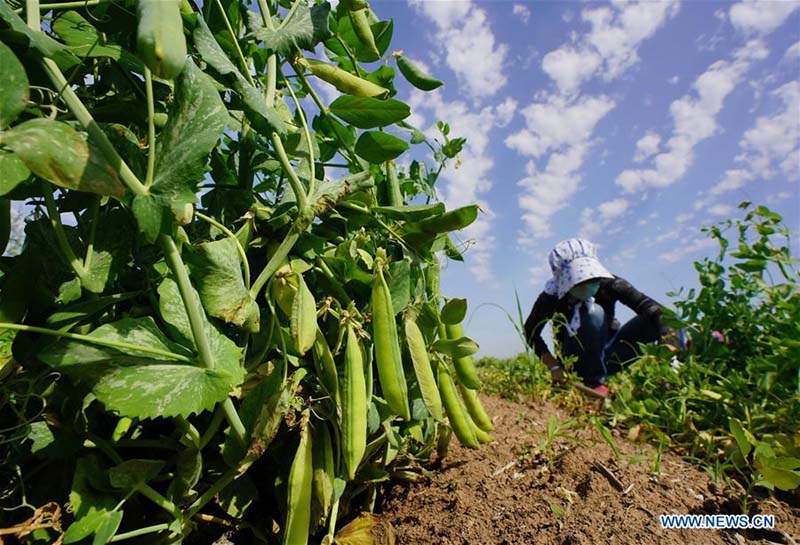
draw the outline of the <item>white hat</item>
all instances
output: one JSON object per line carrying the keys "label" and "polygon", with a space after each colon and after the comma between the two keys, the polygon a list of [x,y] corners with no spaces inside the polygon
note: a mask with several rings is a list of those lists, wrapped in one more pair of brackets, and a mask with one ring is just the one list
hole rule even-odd
{"label": "white hat", "polygon": [[573,238],[559,242],[550,253],[548,259],[553,276],[553,280],[556,286],[558,298],[562,298],[571,288],[585,281],[597,278],[613,278],[613,276],[598,260],[595,244],[582,239]]}

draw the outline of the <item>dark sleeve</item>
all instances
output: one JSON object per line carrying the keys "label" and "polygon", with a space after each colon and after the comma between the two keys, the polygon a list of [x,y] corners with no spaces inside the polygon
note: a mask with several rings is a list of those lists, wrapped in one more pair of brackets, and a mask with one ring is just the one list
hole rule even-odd
{"label": "dark sleeve", "polygon": [[536,355],[541,358],[544,354],[550,354],[549,350],[541,335],[544,326],[554,313],[558,297],[542,292],[538,297],[524,325],[526,342],[534,349]]}
{"label": "dark sleeve", "polygon": [[611,290],[615,298],[633,311],[638,315],[652,321],[661,330],[660,318],[662,306],[658,302],[639,291],[623,278],[617,277],[611,281]]}

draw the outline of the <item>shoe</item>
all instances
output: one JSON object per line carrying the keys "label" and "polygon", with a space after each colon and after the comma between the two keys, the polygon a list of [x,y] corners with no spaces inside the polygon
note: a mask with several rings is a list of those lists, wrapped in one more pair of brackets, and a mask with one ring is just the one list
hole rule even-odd
{"label": "shoe", "polygon": [[600,384],[593,387],[587,386],[583,384],[579,384],[575,386],[582,392],[588,396],[593,397],[597,399],[603,399],[607,398],[610,394],[609,388],[604,384]]}

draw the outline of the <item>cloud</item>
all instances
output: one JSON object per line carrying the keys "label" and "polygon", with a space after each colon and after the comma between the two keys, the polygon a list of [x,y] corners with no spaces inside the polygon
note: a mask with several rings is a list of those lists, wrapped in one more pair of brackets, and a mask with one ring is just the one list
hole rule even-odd
{"label": "cloud", "polygon": [[505,141],[506,145],[522,154],[537,158],[550,151],[584,142],[590,138],[597,124],[616,104],[607,96],[585,97],[572,102],[560,96],[548,95],[542,101],[532,103],[523,109],[522,113],[526,121],[526,128],[507,137]]}
{"label": "cloud", "polygon": [[608,232],[608,227],[614,222],[612,221],[622,215],[629,207],[631,203],[627,200],[622,198],[618,198],[609,201],[603,202],[595,208],[584,208],[581,214],[581,228],[578,236],[589,239],[593,239],[605,231]]}
{"label": "cloud", "polygon": [[756,179],[768,180],[779,174],[794,182],[800,173],[800,164],[797,158],[800,153],[800,82],[792,81],[773,91],[771,95],[778,97],[782,104],[778,111],[772,115],[758,117],[753,126],[746,131],[739,143],[741,151],[735,159],[741,166],[727,170],[722,180],[711,189],[711,195],[718,195],[741,188],[747,183]]}
{"label": "cloud", "polygon": [[792,62],[797,62],[800,58],[800,41],[797,41],[791,46],[787,49],[783,57],[783,61]]}
{"label": "cloud", "polygon": [[602,63],[601,57],[589,49],[576,49],[570,46],[565,46],[545,54],[542,63],[542,70],[555,81],[561,93],[568,94],[573,93],[582,83],[590,78],[595,73]]}
{"label": "cloud", "polygon": [[675,85],[680,81],[680,77],[676,75],[673,75],[668,81],[671,85]]}
{"label": "cloud", "polygon": [[409,0],[410,6],[433,22],[438,29],[431,35],[435,45],[447,64],[454,72],[468,95],[476,99],[494,96],[507,82],[506,58],[509,50],[507,45],[497,43],[491,28],[485,11],[470,1],[448,1],[436,2],[420,0]]}
{"label": "cloud", "polygon": [[637,150],[633,160],[636,162],[642,162],[657,153],[661,142],[661,138],[656,132],[650,131],[638,141],[636,145]]}
{"label": "cloud", "polygon": [[671,103],[670,110],[673,120],[673,134],[666,143],[666,151],[654,156],[651,168],[630,170],[625,170],[617,176],[616,183],[627,193],[642,191],[650,187],[666,187],[681,179],[694,161],[694,147],[701,141],[714,135],[718,128],[716,118],[722,108],[725,99],[733,90],[753,63],[768,56],[768,50],[760,40],[753,40],[733,53],[733,59],[716,61],[702,74],[696,79],[693,85],[694,93],[686,95]]}
{"label": "cloud", "polygon": [[739,31],[746,35],[764,35],[768,34],[783,24],[790,14],[800,7],[800,3],[792,0],[784,1],[766,1],[746,0],[733,5],[730,9],[729,14],[730,23]]}
{"label": "cloud", "polygon": [[724,204],[718,204],[711,206],[708,210],[709,213],[715,216],[725,217],[726,216],[730,216],[733,211],[735,210],[733,206],[728,205]]}
{"label": "cloud", "polygon": [[[477,220],[463,231],[463,236],[473,244],[469,249],[467,261],[471,271],[479,281],[491,281],[494,277],[491,270],[491,259],[496,237],[492,233],[492,223],[496,215],[485,199],[493,184],[490,173],[495,163],[489,152],[491,130],[508,125],[516,109],[516,103],[511,97],[498,104],[477,109],[462,101],[445,102],[441,92],[425,93],[414,89],[408,101],[412,111],[431,114],[432,118],[447,120],[451,129],[451,136],[467,138],[464,150],[459,156],[460,165],[455,169],[452,161],[443,172],[437,184],[439,195],[449,209],[476,203],[480,205],[482,211]],[[431,137],[438,137],[438,132],[434,124],[420,128]]]}
{"label": "cloud", "polygon": [[522,4],[513,4],[513,14],[519,17],[522,22],[527,25],[529,21],[531,13],[529,8]]}
{"label": "cloud", "polygon": [[702,250],[710,248],[716,245],[716,242],[711,238],[697,238],[685,244],[682,244],[676,248],[668,252],[663,253],[658,256],[660,260],[669,263],[675,263],[681,261],[687,257],[693,255],[695,255]]}

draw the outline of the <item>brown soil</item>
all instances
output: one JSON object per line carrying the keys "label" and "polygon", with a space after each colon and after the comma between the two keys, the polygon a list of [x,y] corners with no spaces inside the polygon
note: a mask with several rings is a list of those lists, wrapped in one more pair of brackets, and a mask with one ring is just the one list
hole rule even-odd
{"label": "brown soil", "polygon": [[[724,514],[739,513],[741,490],[714,483],[708,473],[670,453],[663,454],[658,475],[652,473],[656,450],[650,446],[632,443],[620,437],[614,438],[621,455],[616,461],[611,447],[591,428],[564,431],[581,440],[562,438],[555,441],[553,468],[549,467],[548,456],[535,448],[544,442],[547,422],[554,413],[563,423],[570,415],[552,404],[539,402],[519,404],[492,397],[481,398],[495,422],[494,442],[477,450],[464,449],[454,440],[440,470],[429,479],[409,486],[393,485],[381,510],[395,527],[398,545],[637,544],[693,544],[790,543],[800,540],[800,508],[770,498],[758,503],[758,512],[775,515],[776,530],[745,534],[729,530],[665,530],[660,527],[658,514]],[[622,486],[621,491],[611,483],[615,477]],[[600,465],[612,474],[605,475]]]}

